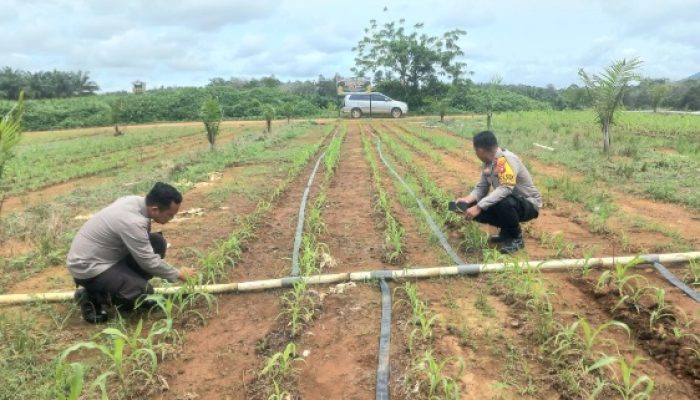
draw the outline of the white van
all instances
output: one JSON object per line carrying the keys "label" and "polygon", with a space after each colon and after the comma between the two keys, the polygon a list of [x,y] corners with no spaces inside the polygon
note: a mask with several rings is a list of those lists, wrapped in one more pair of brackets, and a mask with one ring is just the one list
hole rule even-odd
{"label": "white van", "polygon": [[371,114],[388,114],[397,119],[408,112],[408,107],[406,103],[394,100],[381,93],[375,92],[358,92],[345,95],[342,111],[350,114],[352,118],[361,118],[363,114],[370,114],[370,105],[371,107]]}

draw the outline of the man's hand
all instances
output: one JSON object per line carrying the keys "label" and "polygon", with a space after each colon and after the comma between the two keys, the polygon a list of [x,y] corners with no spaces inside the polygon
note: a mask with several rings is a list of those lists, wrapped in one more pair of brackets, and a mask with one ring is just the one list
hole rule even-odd
{"label": "man's hand", "polygon": [[475,202],[476,199],[472,196],[470,195],[468,196],[459,198],[455,200],[456,203],[460,203],[460,202],[469,204],[470,203]]}
{"label": "man's hand", "polygon": [[187,267],[183,267],[178,270],[178,279],[182,281],[185,281],[196,274],[196,270],[192,268]]}
{"label": "man's hand", "polygon": [[465,217],[470,220],[475,218],[480,214],[482,210],[477,206],[475,206],[468,208],[465,212]]}

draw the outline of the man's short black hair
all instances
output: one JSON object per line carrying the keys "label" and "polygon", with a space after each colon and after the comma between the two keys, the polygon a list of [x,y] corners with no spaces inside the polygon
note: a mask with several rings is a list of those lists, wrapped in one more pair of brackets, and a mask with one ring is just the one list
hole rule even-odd
{"label": "man's short black hair", "polygon": [[476,134],[473,138],[473,144],[474,148],[479,148],[489,150],[496,148],[498,145],[497,139],[493,132],[486,130],[488,131],[483,131]]}
{"label": "man's short black hair", "polygon": [[172,203],[180,204],[183,198],[176,188],[166,183],[161,182],[157,182],[147,195],[145,201],[148,206],[156,205],[161,211],[169,209]]}

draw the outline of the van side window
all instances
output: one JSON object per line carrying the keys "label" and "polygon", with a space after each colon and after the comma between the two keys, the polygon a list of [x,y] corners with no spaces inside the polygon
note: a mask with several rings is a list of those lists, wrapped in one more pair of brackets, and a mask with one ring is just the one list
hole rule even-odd
{"label": "van side window", "polygon": [[386,101],[387,99],[385,96],[376,94],[372,94],[374,95],[371,95],[371,100],[374,101]]}

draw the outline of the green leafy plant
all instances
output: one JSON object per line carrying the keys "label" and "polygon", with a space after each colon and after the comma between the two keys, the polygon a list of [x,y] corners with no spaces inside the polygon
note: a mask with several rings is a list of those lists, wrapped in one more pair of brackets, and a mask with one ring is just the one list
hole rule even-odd
{"label": "green leafy plant", "polygon": [[266,125],[266,129],[267,133],[271,133],[272,131],[272,122],[275,117],[275,110],[273,106],[269,105],[264,107],[263,112],[263,118],[265,119]]}
{"label": "green leafy plant", "polygon": [[[656,383],[649,376],[645,375],[637,376],[636,366],[645,359],[636,356],[629,364],[624,358],[612,357],[612,362],[606,364],[620,381],[608,384],[620,394],[621,398],[627,400],[640,399],[638,400],[650,399]],[[618,378],[616,369],[620,371],[620,375]],[[611,367],[614,364],[616,368]]]}
{"label": "green leafy plant", "polygon": [[601,75],[597,74],[589,75],[582,69],[579,70],[579,74],[586,88],[591,100],[603,133],[603,148],[606,155],[609,151],[610,145],[610,127],[614,120],[615,113],[619,107],[628,85],[631,81],[640,80],[640,75],[636,72],[642,63],[640,59],[634,58],[630,60],[625,59],[613,62]]}
{"label": "green leafy plant", "polygon": [[61,400],[79,400],[82,393],[85,382],[86,368],[85,364],[77,362],[71,363],[57,363],[54,378],[54,394],[56,399]]}
{"label": "green leafy plant", "polygon": [[294,371],[294,362],[304,359],[298,356],[296,344],[291,342],[286,345],[283,351],[277,352],[270,356],[266,362],[265,366],[261,372],[262,375],[270,375],[273,377],[280,377],[288,375]]}
{"label": "green leafy plant", "polygon": [[428,399],[445,399],[456,400],[460,398],[460,389],[456,379],[446,374],[445,370],[447,366],[456,363],[458,367],[457,376],[462,376],[465,367],[464,362],[461,358],[453,357],[446,358],[440,361],[434,357],[432,350],[428,349],[417,360],[413,362],[413,372],[419,382],[424,383],[425,393]]}
{"label": "green leafy plant", "polygon": [[221,105],[217,99],[212,97],[206,100],[203,104],[200,114],[206,130],[207,138],[211,150],[214,149],[216,139],[219,134],[220,125],[223,115]]}
{"label": "green leafy plant", "polygon": [[5,168],[8,161],[14,156],[14,152],[13,148],[18,144],[21,138],[22,128],[21,122],[24,111],[24,93],[20,92],[18,101],[11,109],[0,121],[0,193],[0,213],[1,213],[6,191],[4,180]]}

